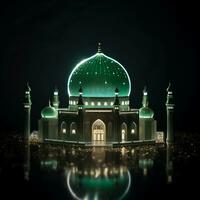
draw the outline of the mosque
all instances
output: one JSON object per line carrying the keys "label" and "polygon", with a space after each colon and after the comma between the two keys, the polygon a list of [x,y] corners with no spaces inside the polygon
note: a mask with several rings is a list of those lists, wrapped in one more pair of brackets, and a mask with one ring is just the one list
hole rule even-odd
{"label": "mosque", "polygon": [[[69,100],[68,106],[61,108],[59,102],[59,92],[57,88],[54,91],[52,100],[49,105],[43,108],[41,112],[41,118],[38,122],[38,135],[40,142],[54,142],[77,143],[87,145],[99,145],[125,144],[136,142],[150,141],[165,142],[165,137],[164,132],[157,131],[157,122],[154,118],[154,113],[149,105],[147,88],[144,88],[143,92],[142,107],[138,109],[130,107],[130,101],[129,97],[131,92],[131,83],[130,78],[125,68],[116,60],[104,54],[101,50],[101,46],[99,44],[97,53],[90,57],[83,60],[74,67],[68,79],[67,85]],[[173,111],[174,109],[173,96],[170,85],[167,90],[167,100],[166,104],[167,118],[167,142],[173,142]],[[25,94],[25,101],[24,106],[26,115],[25,128],[25,134],[30,135],[31,107],[31,90],[28,85]]]}

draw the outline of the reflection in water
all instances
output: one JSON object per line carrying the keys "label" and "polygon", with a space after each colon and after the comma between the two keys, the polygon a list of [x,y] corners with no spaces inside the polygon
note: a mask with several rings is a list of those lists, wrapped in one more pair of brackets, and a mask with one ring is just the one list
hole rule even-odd
{"label": "reflection in water", "polygon": [[167,144],[166,151],[166,169],[167,183],[171,183],[172,182],[173,168],[173,162],[172,158],[173,152],[173,146],[169,144]]}
{"label": "reflection in water", "polygon": [[[128,198],[139,190],[137,184],[144,184],[142,191],[145,189],[145,185],[149,179],[150,185],[146,187],[151,187],[151,182],[155,181],[155,174],[152,178],[152,170],[158,172],[162,171],[160,163],[158,169],[156,168],[156,164],[159,159],[160,152],[165,152],[163,147],[159,149],[158,147],[149,145],[141,147],[115,148],[114,149],[101,147],[85,148],[74,147],[70,148],[59,148],[45,145],[40,148],[40,169],[43,173],[48,170],[48,177],[55,172],[62,172],[64,177],[63,182],[71,198],[79,200],[80,199],[121,199]],[[173,170],[172,163],[172,152],[173,148],[171,146],[167,146],[166,151],[166,160],[164,159],[166,171],[163,169],[166,173],[167,180],[166,183],[172,183],[172,174]],[[165,154],[160,155],[165,158]],[[141,178],[146,176],[146,179]]]}
{"label": "reflection in water", "polygon": [[66,169],[66,176],[67,186],[72,196],[76,199],[123,199],[125,195],[126,195],[130,188],[131,182],[131,178],[130,173],[127,167],[123,165],[116,165],[111,162],[105,162],[106,157],[106,153],[105,149],[101,148],[94,148],[91,153],[92,162],[81,166],[76,163]]}
{"label": "reflection in water", "polygon": [[30,174],[30,155],[31,157],[30,152],[30,142],[29,144],[28,139],[25,143],[25,148],[24,163],[24,179],[28,181],[30,177],[29,178]]}

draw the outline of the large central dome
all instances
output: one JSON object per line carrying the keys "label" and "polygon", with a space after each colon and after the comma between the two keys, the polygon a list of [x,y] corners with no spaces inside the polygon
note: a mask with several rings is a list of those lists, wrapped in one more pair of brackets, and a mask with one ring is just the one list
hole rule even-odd
{"label": "large central dome", "polygon": [[99,52],[94,55],[88,58],[83,60],[75,66],[70,75],[68,81],[68,92],[69,96],[79,96],[79,90],[81,86],[83,90],[83,97],[113,97],[115,94],[115,89],[118,88],[119,90],[119,96],[124,97],[129,96],[131,89],[131,84],[129,76],[125,69],[120,63],[113,59],[100,52]]}

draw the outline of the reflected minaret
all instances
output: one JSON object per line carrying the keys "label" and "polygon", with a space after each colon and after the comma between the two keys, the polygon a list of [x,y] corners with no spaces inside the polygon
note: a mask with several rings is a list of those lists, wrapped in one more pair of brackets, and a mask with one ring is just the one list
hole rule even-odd
{"label": "reflected minaret", "polygon": [[30,96],[31,89],[28,83],[27,84],[25,92],[24,108],[25,116],[25,120],[24,135],[25,151],[25,159],[24,177],[27,181],[29,178],[30,162],[30,145],[29,141],[30,133],[30,123],[31,107],[32,104],[31,99],[31,94]]}
{"label": "reflected minaret", "polygon": [[173,181],[172,177],[173,173],[173,162],[172,157],[173,151],[172,153],[173,148],[172,150],[172,146],[171,144],[167,144],[166,155],[166,173],[167,183],[171,183]]}
{"label": "reflected minaret", "polygon": [[175,105],[173,99],[173,94],[171,89],[171,85],[169,82],[169,85],[167,89],[167,99],[166,103],[167,119],[167,134],[166,143],[169,144],[173,144],[174,140],[173,125],[173,119],[174,107]]}

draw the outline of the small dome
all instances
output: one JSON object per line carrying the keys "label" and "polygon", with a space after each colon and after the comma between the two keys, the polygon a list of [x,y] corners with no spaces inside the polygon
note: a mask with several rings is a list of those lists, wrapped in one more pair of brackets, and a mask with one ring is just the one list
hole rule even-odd
{"label": "small dome", "polygon": [[118,62],[112,58],[109,57],[102,53],[98,53],[78,63],[71,73],[68,80],[68,92],[69,96],[74,96],[79,97],[79,88],[82,87],[83,91],[83,97],[115,97],[115,89],[118,88],[120,97],[126,97],[130,95],[131,88],[131,84],[129,76],[127,72],[123,66]]}
{"label": "small dome", "polygon": [[48,106],[44,108],[43,108],[41,112],[42,119],[43,118],[56,118],[57,116],[57,111],[54,107]]}
{"label": "small dome", "polygon": [[143,107],[139,109],[139,117],[142,118],[153,118],[154,114],[153,110],[151,108],[147,107]]}

